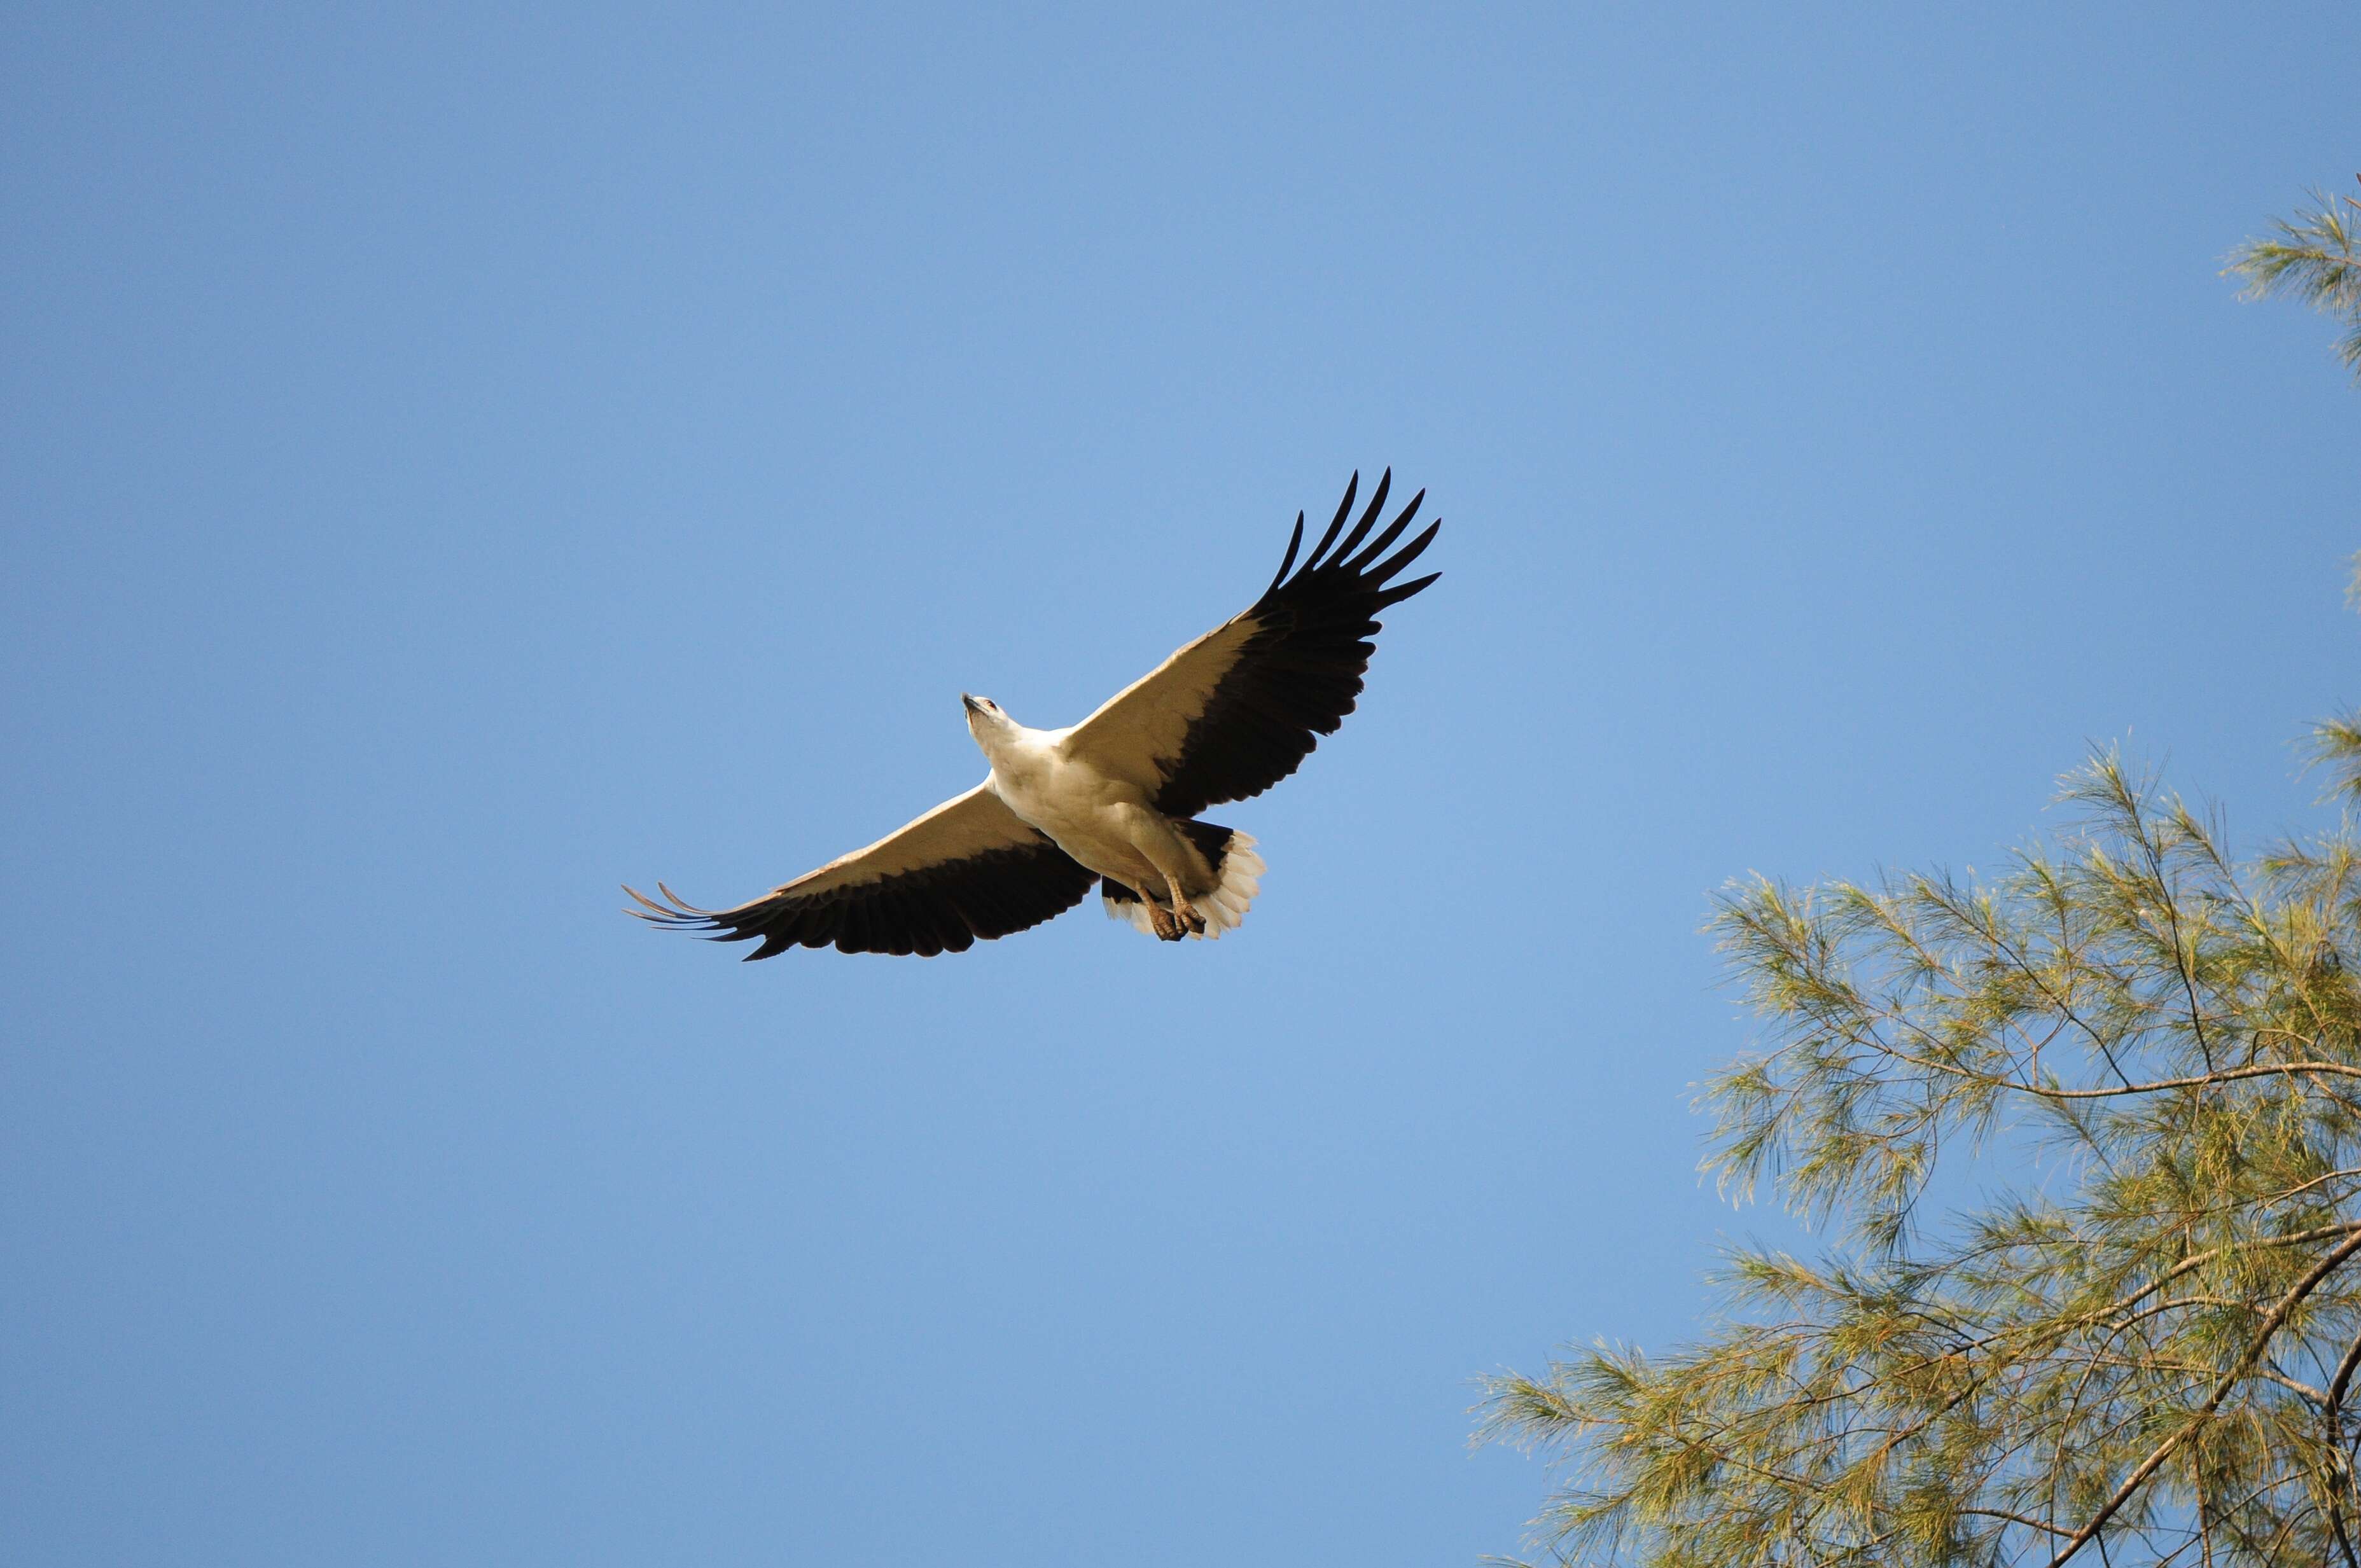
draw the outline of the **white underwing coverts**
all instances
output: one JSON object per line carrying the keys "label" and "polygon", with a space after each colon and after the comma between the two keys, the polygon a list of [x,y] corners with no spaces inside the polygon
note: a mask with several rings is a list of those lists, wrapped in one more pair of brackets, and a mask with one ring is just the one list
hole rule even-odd
{"label": "white underwing coverts", "polygon": [[1239,925],[1265,868],[1250,836],[1196,818],[1208,806],[1255,796],[1289,775],[1356,704],[1382,610],[1423,590],[1439,573],[1389,586],[1435,538],[1438,521],[1387,556],[1419,511],[1422,491],[1378,530],[1390,486],[1389,469],[1347,532],[1359,478],[1356,474],[1329,527],[1298,567],[1305,524],[1301,512],[1278,575],[1252,607],[1181,648],[1075,727],[1038,731],[1016,723],[988,699],[965,696],[971,732],[994,768],[987,780],[883,839],[732,909],[705,910],[687,905],[659,882],[661,903],[626,886],[641,918],[728,941],[758,940],[748,959],[768,958],[793,946],[930,956],[1037,926],[1080,903],[1097,882],[1110,914],[1162,938],[1216,938]]}

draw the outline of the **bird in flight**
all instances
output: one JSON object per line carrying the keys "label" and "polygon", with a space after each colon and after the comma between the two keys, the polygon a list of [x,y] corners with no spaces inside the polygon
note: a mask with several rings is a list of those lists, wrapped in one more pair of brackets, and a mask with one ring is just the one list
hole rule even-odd
{"label": "bird in flight", "polygon": [[1073,907],[1097,882],[1109,915],[1166,941],[1217,937],[1239,925],[1266,870],[1251,836],[1198,818],[1208,806],[1256,796],[1290,774],[1356,704],[1382,610],[1423,590],[1440,573],[1389,587],[1433,542],[1439,521],[1387,557],[1420,510],[1423,490],[1371,539],[1391,488],[1389,469],[1348,532],[1357,473],[1318,544],[1297,568],[1305,526],[1301,511],[1279,573],[1252,607],[1180,649],[1074,727],[1035,730],[1016,722],[991,699],[962,694],[968,729],[992,766],[986,780],[888,836],[731,909],[699,910],[658,883],[661,903],[626,886],[640,918],[725,941],[760,940],[747,959],[769,958],[793,946],[930,956],[1024,930]]}

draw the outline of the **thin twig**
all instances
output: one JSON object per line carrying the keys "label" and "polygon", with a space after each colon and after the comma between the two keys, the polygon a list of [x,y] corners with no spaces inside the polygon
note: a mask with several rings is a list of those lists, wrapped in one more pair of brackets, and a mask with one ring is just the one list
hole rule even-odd
{"label": "thin twig", "polygon": [[2236,1363],[2222,1377],[2193,1416],[2145,1459],[2083,1527],[2050,1561],[2049,1568],[2059,1568],[2098,1534],[2103,1527],[2191,1434],[2199,1431],[2264,1354],[2271,1338],[2317,1286],[2355,1254],[2361,1251],[2361,1233],[2356,1233],[2326,1255],[2275,1304]]}

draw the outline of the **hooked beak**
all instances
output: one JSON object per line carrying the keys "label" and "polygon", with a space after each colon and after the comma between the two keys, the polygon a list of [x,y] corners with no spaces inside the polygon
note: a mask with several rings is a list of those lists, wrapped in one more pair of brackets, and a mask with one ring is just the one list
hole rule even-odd
{"label": "hooked beak", "polygon": [[983,712],[981,706],[973,696],[963,692],[961,697],[962,704],[970,714],[979,714]]}

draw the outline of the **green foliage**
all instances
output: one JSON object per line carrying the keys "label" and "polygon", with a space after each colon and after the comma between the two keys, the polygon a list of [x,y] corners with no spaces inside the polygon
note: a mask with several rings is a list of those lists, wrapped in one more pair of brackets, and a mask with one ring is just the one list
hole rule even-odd
{"label": "green foliage", "polygon": [[2349,801],[2361,801],[2361,710],[2349,710],[2317,726],[2310,748],[2312,761],[2326,769],[2332,776],[2331,795]]}
{"label": "green foliage", "polygon": [[[2349,709],[2318,725],[2311,740],[2308,760],[2330,774],[2330,785],[2325,796],[2350,804],[2361,802],[2361,709]],[[2355,572],[2347,591],[2348,601],[2361,609],[2361,554],[2354,558]]]}
{"label": "green foliage", "polygon": [[[1802,889],[1759,879],[1725,889],[1709,927],[1764,1026],[1764,1048],[1714,1078],[1700,1099],[1715,1121],[1708,1170],[1739,1197],[1768,1182],[1793,1211],[1833,1231],[1825,1258],[1741,1250],[1720,1270],[1721,1327],[1664,1356],[1609,1344],[1490,1385],[1482,1435],[1553,1453],[1565,1465],[1537,1539],[1559,1561],[1701,1568],[1774,1565],[2161,1563],[2361,1567],[2361,846],[2352,822],[2241,862],[2225,849],[2222,827],[2103,754],[2067,782],[2071,827],[1987,883],[1928,874]],[[2290,293],[2353,322],[2341,351],[2361,374],[2361,203],[2324,198],[2232,258],[2254,294]],[[2310,748],[2334,803],[2361,804],[2361,709],[2321,723]],[[1928,1223],[1941,1195],[1979,1195]]]}
{"label": "green foliage", "polygon": [[2290,294],[2320,311],[2345,318],[2350,328],[2338,343],[2338,354],[2361,379],[2361,204],[2349,197],[2333,203],[2324,192],[2313,191],[2311,209],[2300,211],[2294,220],[2275,220],[2273,237],[2248,241],[2232,255],[2228,269],[2245,277],[2248,298]]}
{"label": "green foliage", "polygon": [[[1933,874],[1802,890],[1756,879],[1724,892],[1711,927],[1768,1031],[1767,1048],[1712,1080],[1713,1169],[1730,1190],[1771,1181],[1793,1208],[1835,1226],[1835,1253],[1821,1262],[1742,1251],[1723,1270],[1726,1327],[1662,1358],[1608,1345],[1489,1388],[1487,1435],[1559,1453],[1567,1475],[1540,1529],[1559,1559],[1675,1565],[2062,1563],[2095,1541],[2108,1562],[2346,1564],[2361,1524],[2353,1465],[2361,1414],[2345,1409],[2361,1342],[2361,845],[2345,829],[2236,864],[2216,824],[2102,756],[2069,782],[2077,826],[1987,885]],[[1982,1204],[1929,1227],[1917,1223],[1946,1155],[1991,1186]]]}

